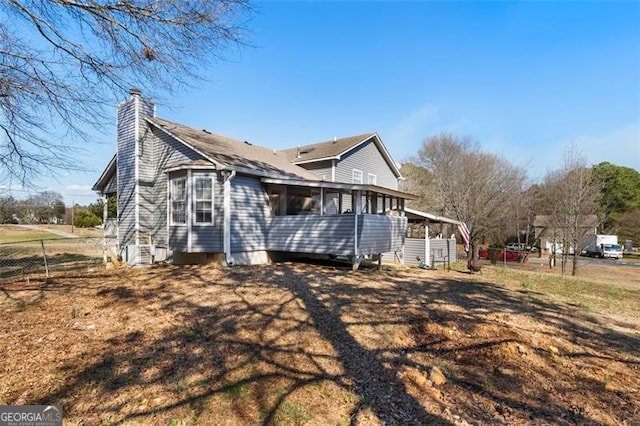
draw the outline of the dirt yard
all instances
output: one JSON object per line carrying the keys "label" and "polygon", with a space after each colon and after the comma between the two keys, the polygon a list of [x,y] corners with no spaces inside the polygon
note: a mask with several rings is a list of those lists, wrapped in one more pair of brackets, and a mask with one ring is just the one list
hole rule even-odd
{"label": "dirt yard", "polygon": [[97,270],[87,273],[4,283],[0,288],[1,369],[0,378],[0,404],[62,404],[66,424],[98,425],[132,424],[211,425],[280,424],[343,425],[348,424],[537,425],[640,425],[640,286],[633,270],[626,286],[613,286],[605,280],[566,279],[560,282],[548,273],[487,267],[479,274],[409,269],[362,270],[354,273],[337,265],[286,263],[268,266],[225,269],[200,266]]}

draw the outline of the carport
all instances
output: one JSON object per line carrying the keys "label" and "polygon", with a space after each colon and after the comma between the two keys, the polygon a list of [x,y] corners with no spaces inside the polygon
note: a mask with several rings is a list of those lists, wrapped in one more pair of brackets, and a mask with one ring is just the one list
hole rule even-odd
{"label": "carport", "polygon": [[[406,263],[417,265],[419,262],[418,257],[430,267],[440,264],[449,264],[457,260],[455,234],[458,226],[461,222],[453,219],[405,207],[405,215],[408,220],[407,232],[405,242],[404,258]],[[396,263],[400,263],[400,259],[393,253],[386,253],[383,257]]]}

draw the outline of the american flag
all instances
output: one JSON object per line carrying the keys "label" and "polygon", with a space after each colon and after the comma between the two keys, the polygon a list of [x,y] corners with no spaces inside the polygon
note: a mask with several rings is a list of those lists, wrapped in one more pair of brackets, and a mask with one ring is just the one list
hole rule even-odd
{"label": "american flag", "polygon": [[458,226],[458,230],[462,238],[465,250],[465,251],[469,252],[470,242],[470,228],[468,223],[469,221],[465,222],[461,222]]}

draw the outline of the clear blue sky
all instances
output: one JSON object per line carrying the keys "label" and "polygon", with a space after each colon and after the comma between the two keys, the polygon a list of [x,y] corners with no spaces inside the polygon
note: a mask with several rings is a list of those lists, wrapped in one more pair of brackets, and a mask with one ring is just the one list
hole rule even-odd
{"label": "clear blue sky", "polygon": [[[591,164],[607,161],[640,170],[640,2],[258,2],[256,16],[249,22],[251,47],[228,52],[228,62],[219,62],[205,71],[208,80],[157,107],[159,117],[277,149],[377,130],[396,161],[401,162],[416,154],[425,138],[443,132],[472,136],[486,152],[497,154],[518,165],[526,166],[532,179],[541,178],[547,171],[558,168],[563,151],[572,140]],[[96,171],[66,176],[50,188],[63,193],[68,204],[73,200],[84,205],[97,197],[89,189],[115,151],[115,131],[96,138],[104,143],[91,148],[87,164]]]}

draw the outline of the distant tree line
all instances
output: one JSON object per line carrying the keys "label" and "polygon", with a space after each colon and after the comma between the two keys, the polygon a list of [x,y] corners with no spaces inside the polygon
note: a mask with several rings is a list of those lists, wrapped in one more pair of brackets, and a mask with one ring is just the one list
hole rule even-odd
{"label": "distant tree line", "polygon": [[[598,233],[618,234],[620,241],[631,240],[637,245],[640,241],[640,173],[633,169],[605,162],[592,166],[588,166],[585,159],[572,144],[564,152],[561,168],[549,172],[538,182],[532,181],[524,168],[518,167],[497,155],[483,152],[476,141],[470,138],[444,133],[426,139],[415,157],[402,165],[401,171],[406,180],[401,185],[402,189],[420,197],[409,206],[469,223],[471,230],[471,245],[476,248],[480,244],[493,244],[503,247],[508,242],[520,242],[530,245],[539,244],[535,236],[533,224],[536,215],[545,215],[552,219],[552,226],[563,231],[557,237],[567,247],[576,247],[571,253],[566,249],[563,253],[563,271],[568,256],[574,256],[572,273],[576,274],[578,249],[586,232],[581,218],[598,215]],[[470,250],[470,259],[474,256],[476,250]]]}
{"label": "distant tree line", "polygon": [[4,224],[12,223],[35,224],[41,224],[64,223],[66,209],[62,195],[53,191],[45,191],[21,200],[16,199],[12,196],[0,197],[0,222]]}
{"label": "distant tree line", "polygon": [[[30,196],[24,199],[17,199],[12,196],[0,197],[0,223],[5,224],[72,224],[78,227],[94,227],[103,224],[103,214],[104,202],[100,199],[86,206],[75,205],[67,209],[63,200],[62,194],[52,191],[46,191]],[[116,217],[117,213],[116,197],[109,197],[108,202],[108,217]]]}

